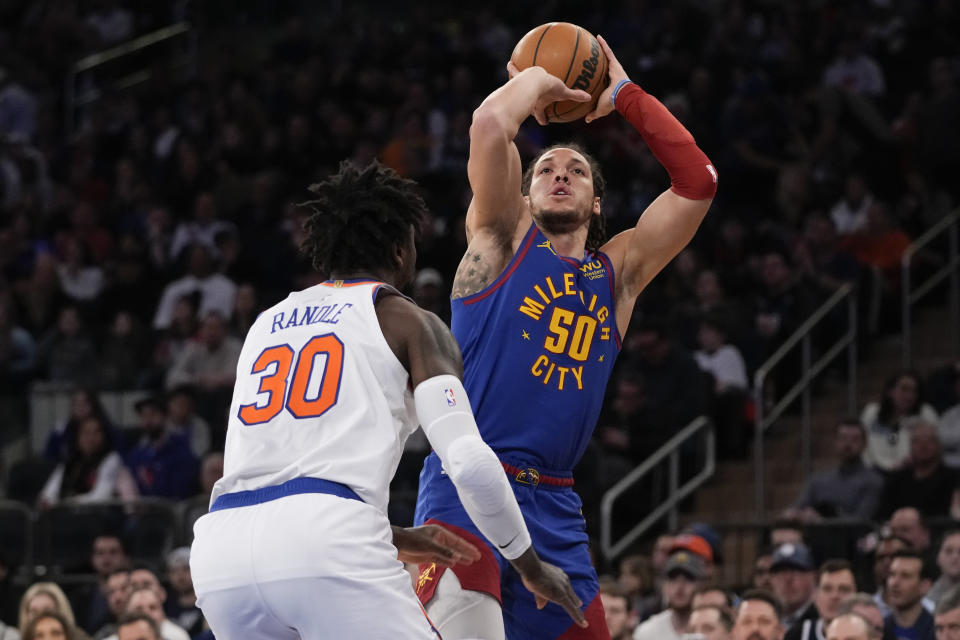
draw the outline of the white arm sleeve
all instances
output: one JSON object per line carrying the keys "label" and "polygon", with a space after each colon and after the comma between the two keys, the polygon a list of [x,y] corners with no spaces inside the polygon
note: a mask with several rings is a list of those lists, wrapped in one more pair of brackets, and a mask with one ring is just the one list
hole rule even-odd
{"label": "white arm sleeve", "polygon": [[481,438],[465,391],[459,379],[451,375],[441,375],[430,378],[417,386],[414,393],[418,418],[431,445],[437,453],[468,514],[481,532],[498,548],[504,557],[511,560],[520,556],[531,544],[530,536],[500,461]]}

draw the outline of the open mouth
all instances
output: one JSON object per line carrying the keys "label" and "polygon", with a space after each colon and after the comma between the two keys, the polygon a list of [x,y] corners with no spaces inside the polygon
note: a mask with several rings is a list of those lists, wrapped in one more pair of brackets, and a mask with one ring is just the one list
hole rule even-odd
{"label": "open mouth", "polygon": [[572,190],[571,192],[569,188],[562,185],[559,185],[553,189],[550,193],[550,195],[555,196],[567,196],[572,195]]}

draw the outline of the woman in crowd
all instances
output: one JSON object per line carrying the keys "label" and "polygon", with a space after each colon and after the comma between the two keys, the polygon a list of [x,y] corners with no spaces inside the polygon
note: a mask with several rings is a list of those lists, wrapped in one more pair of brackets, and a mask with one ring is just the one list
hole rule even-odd
{"label": "woman in crowd", "polygon": [[867,404],[862,411],[860,419],[868,431],[868,441],[865,455],[867,463],[884,472],[895,471],[907,463],[910,452],[909,432],[903,428],[905,419],[920,417],[932,424],[938,424],[938,415],[931,406],[923,402],[921,379],[917,373],[910,371],[902,371],[886,381],[881,399]]}

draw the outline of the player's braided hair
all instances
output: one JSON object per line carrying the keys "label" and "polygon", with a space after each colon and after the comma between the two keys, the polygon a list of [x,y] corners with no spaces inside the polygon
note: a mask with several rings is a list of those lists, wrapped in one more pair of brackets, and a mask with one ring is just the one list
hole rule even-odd
{"label": "player's braided hair", "polygon": [[397,245],[404,242],[412,225],[417,235],[427,212],[427,208],[414,182],[403,178],[392,169],[376,161],[361,169],[349,161],[343,161],[337,173],[320,183],[311,185],[309,190],[318,197],[299,205],[312,210],[304,224],[305,236],[301,244],[301,250],[312,259],[314,267],[326,276],[335,271],[393,268],[391,253]]}
{"label": "player's braided hair", "polygon": [[[544,150],[528,164],[523,176],[521,188],[523,195],[529,195],[529,191],[532,180],[534,167],[540,159],[550,151],[560,148],[570,149],[582,155],[590,166],[593,183],[594,197],[600,198],[602,204],[606,183],[600,165],[583,147],[575,142],[555,144]],[[597,252],[607,239],[606,230],[606,219],[601,209],[600,215],[591,217],[586,244],[586,249],[591,252]]]}

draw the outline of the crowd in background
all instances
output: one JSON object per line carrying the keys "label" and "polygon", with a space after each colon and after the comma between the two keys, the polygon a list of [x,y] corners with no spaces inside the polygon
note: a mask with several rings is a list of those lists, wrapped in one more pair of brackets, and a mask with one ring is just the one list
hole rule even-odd
{"label": "crowd in background", "polygon": [[[0,447],[27,434],[30,390],[70,393],[70,417],[48,427],[45,450],[29,460],[3,460],[4,495],[42,510],[60,504],[161,497],[197,512],[222,468],[222,447],[239,346],[256,315],[288,293],[324,279],[297,250],[308,187],[348,159],[363,165],[377,158],[420,183],[432,213],[420,240],[414,299],[448,321],[450,281],[466,246],[462,220],[470,197],[465,170],[472,110],[506,78],[504,65],[516,40],[536,24],[563,18],[603,35],[635,81],[661,99],[691,131],[724,178],[711,212],[696,238],[640,297],[592,443],[575,475],[588,510],[600,492],[698,414],[713,417],[724,458],[744,457],[751,420],[750,375],[823,299],[848,282],[859,289],[861,346],[898,329],[899,258],[910,241],[957,203],[960,137],[960,6],[946,0],[656,2],[621,0],[591,6],[559,1],[530,6],[489,3],[464,11],[439,1],[373,8],[364,2],[124,2],[120,0],[0,0],[0,421]],[[838,469],[814,479],[788,515],[809,522],[848,514],[881,522],[907,506],[930,518],[960,514],[953,468],[960,460],[960,376],[949,370],[895,373],[882,396],[837,428]],[[595,123],[522,127],[516,142],[525,161],[549,142],[578,139],[599,159],[610,187],[603,205],[610,233],[626,228],[666,184],[666,174],[635,132],[614,115]],[[193,25],[196,49],[192,63],[123,90],[103,74],[86,80],[100,98],[85,108],[68,111],[63,79],[77,59],[181,19]],[[126,596],[108,607],[110,570],[95,572],[101,618],[91,617],[74,594],[75,622],[92,635],[126,609]],[[141,391],[134,424],[120,424],[102,408],[100,392]],[[393,487],[401,498],[415,489],[425,442],[412,442]],[[196,633],[201,628],[178,617],[178,606],[191,609],[169,575],[169,590],[153,589],[169,617]],[[0,592],[0,621],[25,627],[24,615],[10,615],[11,592]],[[400,498],[390,512],[396,522],[409,522],[411,505]],[[844,327],[839,317],[815,338],[827,345]],[[773,380],[776,393],[792,385],[793,365]],[[4,559],[7,582],[18,570],[17,558]],[[648,579],[643,597],[659,599]]]}

